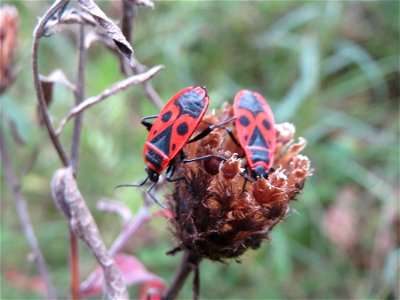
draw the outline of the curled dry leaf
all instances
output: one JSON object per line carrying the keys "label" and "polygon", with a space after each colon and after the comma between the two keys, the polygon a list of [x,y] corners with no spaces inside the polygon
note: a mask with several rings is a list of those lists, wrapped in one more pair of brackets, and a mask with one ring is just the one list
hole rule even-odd
{"label": "curled dry leaf", "polygon": [[107,297],[111,299],[128,299],[127,291],[122,279],[121,273],[113,259],[107,251],[105,246],[101,238],[96,224],[79,190],[71,168],[65,168],[57,171],[54,175],[51,184],[53,198],[57,206],[60,210],[67,218],[71,229],[78,237],[84,241],[93,253],[103,270],[105,279],[105,292]]}
{"label": "curled dry leaf", "polygon": [[[165,288],[165,284],[163,279],[147,270],[145,266],[136,258],[130,255],[119,253],[114,258],[117,265],[121,271],[124,282],[127,286],[132,285],[145,283],[150,285],[155,286],[162,290],[166,289]],[[98,268],[92,272],[85,281],[82,282],[80,286],[81,295],[85,297],[89,297],[97,295],[102,292],[103,280],[103,270],[100,268]]]}
{"label": "curled dry leaf", "polygon": [[84,9],[94,18],[98,25],[104,29],[109,37],[114,40],[115,43],[120,52],[124,55],[131,61],[133,53],[133,49],[127,40],[118,26],[109,18],[107,16],[97,5],[93,0],[78,0],[78,2],[83,9]]}

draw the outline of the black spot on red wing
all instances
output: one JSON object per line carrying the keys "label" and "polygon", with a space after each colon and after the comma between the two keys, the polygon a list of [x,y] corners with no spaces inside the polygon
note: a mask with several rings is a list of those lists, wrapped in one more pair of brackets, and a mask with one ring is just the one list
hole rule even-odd
{"label": "black spot on red wing", "polygon": [[250,123],[249,119],[245,116],[240,116],[239,121],[242,126],[247,127]]}
{"label": "black spot on red wing", "polygon": [[176,148],[176,144],[172,144],[172,150],[173,152]]}
{"label": "black spot on red wing", "polygon": [[182,122],[184,123],[179,124],[177,128],[177,131],[178,135],[183,136],[187,134],[188,130],[188,124],[186,122]]}
{"label": "black spot on red wing", "polygon": [[265,129],[270,130],[271,129],[271,125],[270,124],[267,120],[263,120],[263,122],[262,123]]}
{"label": "black spot on red wing", "polygon": [[249,111],[255,116],[259,113],[264,112],[263,106],[261,104],[257,98],[250,92],[245,92],[241,98],[240,98],[238,107]]}
{"label": "black spot on red wing", "polygon": [[164,122],[168,122],[170,119],[172,115],[172,112],[170,111],[165,112],[161,117],[161,120]]}
{"label": "black spot on red wing", "polygon": [[247,136],[249,135],[245,135],[244,138],[246,141],[247,141],[249,137]]}
{"label": "black spot on red wing", "polygon": [[165,129],[165,130],[156,135],[152,140],[148,141],[167,156],[169,156],[169,151],[171,140],[172,126],[170,126]]}
{"label": "black spot on red wing", "polygon": [[256,125],[252,134],[249,143],[248,141],[248,146],[256,146],[265,148],[269,148],[268,147],[267,143],[262,133]]}
{"label": "black spot on red wing", "polygon": [[154,167],[154,169],[159,170],[161,169],[161,165],[163,160],[163,157],[155,152],[154,150],[150,149],[148,149],[148,150],[145,157],[146,157],[146,161]]}
{"label": "black spot on red wing", "polygon": [[191,117],[195,119],[199,118],[199,117],[205,106],[204,101],[203,103],[204,96],[203,96],[199,94],[194,91],[190,91],[181,95],[175,102],[175,105],[179,107],[180,115],[186,114],[191,116]]}

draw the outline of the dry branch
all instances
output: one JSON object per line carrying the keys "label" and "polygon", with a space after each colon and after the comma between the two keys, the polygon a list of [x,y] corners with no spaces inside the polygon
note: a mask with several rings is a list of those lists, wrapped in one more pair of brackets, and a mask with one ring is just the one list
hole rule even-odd
{"label": "dry branch", "polygon": [[123,90],[133,85],[139,84],[144,82],[148,80],[158,73],[164,66],[160,65],[154,67],[147,71],[147,72],[132,76],[117,83],[105,90],[100,94],[96,96],[87,99],[77,106],[70,111],[67,116],[63,118],[57,131],[57,136],[61,133],[66,124],[71,118],[75,117],[90,107]]}
{"label": "dry branch", "polygon": [[33,227],[31,223],[25,198],[21,191],[21,185],[12,167],[7,148],[5,138],[3,134],[3,128],[0,124],[0,152],[2,165],[4,169],[7,182],[12,191],[16,208],[24,233],[34,258],[36,265],[45,285],[47,299],[55,299],[56,296],[53,284],[49,276],[46,264],[39,246]]}
{"label": "dry branch", "polygon": [[87,207],[84,199],[79,190],[71,168],[65,168],[59,170],[54,174],[51,185],[53,198],[57,206],[66,217],[72,230],[78,237],[84,241],[93,253],[103,270],[105,278],[105,289],[106,297],[112,299],[128,299],[128,294],[122,279],[122,276],[112,257],[108,252],[100,236],[96,223]]}

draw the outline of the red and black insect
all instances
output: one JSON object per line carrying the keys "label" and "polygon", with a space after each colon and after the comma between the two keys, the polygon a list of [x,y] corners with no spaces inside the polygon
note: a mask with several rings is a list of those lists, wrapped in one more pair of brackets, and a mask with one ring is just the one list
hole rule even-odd
{"label": "red and black insect", "polygon": [[[141,183],[132,185],[120,185],[117,187],[128,186],[142,186],[150,179],[153,183],[148,192],[153,199],[158,203],[157,199],[150,193],[162,172],[167,168],[166,181],[175,181],[183,178],[178,178],[172,179],[175,169],[175,158],[179,154],[186,143],[193,142],[198,140],[205,136],[215,128],[233,120],[231,119],[221,123],[212,125],[190,140],[192,134],[202,119],[209,105],[209,98],[204,87],[188,87],[178,93],[168,101],[158,116],[152,116],[144,117],[140,122],[149,130],[149,134],[144,146],[143,156],[146,166],[145,170],[148,176]],[[188,160],[182,158],[182,162],[185,163],[213,157],[226,161],[225,157],[210,155],[205,156]],[[156,118],[154,123],[147,121],[147,119]]]}
{"label": "red and black insect", "polygon": [[273,163],[276,135],[274,125],[274,117],[271,109],[264,97],[258,93],[246,90],[241,90],[235,96],[233,108],[236,119],[235,124],[238,140],[245,153],[248,165],[254,177],[267,177]]}
{"label": "red and black insect", "polygon": [[150,180],[154,182],[158,181],[159,174],[166,169],[188,141],[202,119],[206,111],[209,104],[209,99],[206,90],[202,87],[188,87],[178,93],[172,98],[167,103],[153,124],[146,122],[149,117],[142,119],[142,123],[149,129],[149,134],[143,150],[143,157],[147,166],[146,171]]}

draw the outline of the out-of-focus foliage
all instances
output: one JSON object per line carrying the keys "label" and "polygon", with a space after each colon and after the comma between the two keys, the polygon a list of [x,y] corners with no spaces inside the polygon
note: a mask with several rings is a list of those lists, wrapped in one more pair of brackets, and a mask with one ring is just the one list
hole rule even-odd
{"label": "out-of-focus foliage", "polygon": [[[297,135],[305,137],[309,143],[304,153],[311,159],[314,173],[286,220],[274,229],[271,242],[245,255],[241,263],[221,264],[204,261],[201,265],[201,297],[206,298],[264,298],[353,298],[362,299],[371,298],[392,299],[398,297],[399,261],[399,71],[399,3],[395,1],[292,1],[265,1],[259,2],[205,1],[181,2],[159,1],[154,11],[139,7],[137,13],[133,46],[138,60],[149,66],[163,64],[167,67],[153,80],[155,87],[165,101],[182,88],[191,85],[207,85],[212,108],[217,108],[225,101],[231,101],[239,88],[260,91],[269,101],[279,122],[289,121],[296,125]],[[12,158],[21,180],[37,235],[61,299],[68,295],[68,233],[64,219],[56,210],[50,197],[49,182],[52,174],[60,165],[44,129],[38,126],[30,65],[32,31],[37,19],[50,6],[50,1],[30,2],[14,2],[21,16],[21,32],[16,61],[18,74],[14,85],[1,99],[2,121],[6,123],[4,116],[13,120],[21,137],[25,139],[25,146],[14,143],[11,131],[7,132],[8,142],[13,145]],[[109,99],[85,113],[81,160],[78,179],[82,192],[87,199],[107,244],[111,243],[120,229],[120,222],[113,214],[96,212],[95,204],[100,197],[108,197],[124,201],[135,211],[143,204],[137,189],[113,190],[117,184],[137,181],[145,176],[141,154],[147,131],[140,126],[140,117],[157,113],[138,86]],[[2,299],[40,298],[25,281],[13,279],[12,272],[18,271],[29,279],[36,271],[18,221],[10,192],[2,176],[1,261]],[[142,228],[125,250],[137,256],[149,270],[171,281],[180,256],[170,257],[164,254],[174,246],[165,221],[158,219]],[[60,67],[72,81],[76,76],[76,35],[67,30],[43,40],[39,60],[41,73],[45,75]],[[95,95],[122,77],[116,57],[97,44],[88,52],[86,95]],[[66,88],[55,85],[51,111],[56,125],[73,104],[73,97]],[[95,266],[95,262],[83,244],[80,248],[82,274],[88,274]],[[119,1],[99,2],[103,9],[117,20]],[[189,282],[180,295],[185,298],[192,297]],[[70,123],[63,134],[68,137],[73,130]],[[35,164],[30,166],[37,152]]]}

